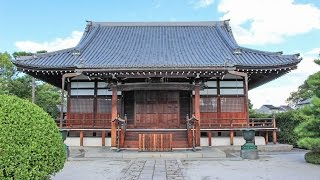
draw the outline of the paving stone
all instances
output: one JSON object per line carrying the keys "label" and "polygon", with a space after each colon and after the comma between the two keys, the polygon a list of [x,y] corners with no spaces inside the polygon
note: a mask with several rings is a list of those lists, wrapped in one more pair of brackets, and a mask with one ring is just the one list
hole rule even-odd
{"label": "paving stone", "polygon": [[127,180],[128,179],[138,179],[145,180],[143,179],[163,180],[168,179],[177,180],[184,179],[183,175],[181,171],[182,164],[181,161],[173,160],[135,160],[130,163],[130,165],[122,170],[122,172],[126,171],[124,175],[121,179]]}

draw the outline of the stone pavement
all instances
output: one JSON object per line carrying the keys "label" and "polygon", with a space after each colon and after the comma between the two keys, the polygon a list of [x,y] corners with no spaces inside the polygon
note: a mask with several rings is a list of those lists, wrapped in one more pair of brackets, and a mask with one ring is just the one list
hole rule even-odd
{"label": "stone pavement", "polygon": [[133,179],[142,180],[181,180],[186,179],[183,175],[182,169],[182,164],[180,160],[174,160],[154,159],[151,159],[147,160],[134,160],[125,168],[121,171],[120,177],[116,178],[119,180],[135,180]]}
{"label": "stone pavement", "polygon": [[243,160],[239,155],[238,151],[227,153],[227,157],[223,158],[182,158],[174,155],[179,155],[172,152],[172,158],[152,158],[140,157],[143,153],[138,154],[138,158],[105,158],[98,158],[86,157],[70,158],[65,165],[64,169],[55,176],[52,177],[53,180],[105,180],[124,180],[128,179],[139,180],[153,180],[177,179],[196,180],[208,180],[215,179],[224,180],[243,179],[254,180],[258,179],[267,180],[279,179],[302,180],[320,180],[320,166],[311,164],[305,162],[304,158],[305,150],[294,150],[289,152],[261,152],[259,160]]}

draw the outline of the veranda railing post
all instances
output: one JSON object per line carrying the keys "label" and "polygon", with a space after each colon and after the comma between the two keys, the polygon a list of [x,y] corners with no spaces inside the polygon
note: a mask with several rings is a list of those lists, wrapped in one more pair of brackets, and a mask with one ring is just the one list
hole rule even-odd
{"label": "veranda railing post", "polygon": [[102,146],[105,146],[105,130],[102,130],[101,135],[102,140],[101,138],[102,141]]}
{"label": "veranda railing post", "polygon": [[276,144],[277,142],[277,135],[276,120],[276,116],[277,115],[273,114],[273,121],[272,119],[273,123],[273,143]]}

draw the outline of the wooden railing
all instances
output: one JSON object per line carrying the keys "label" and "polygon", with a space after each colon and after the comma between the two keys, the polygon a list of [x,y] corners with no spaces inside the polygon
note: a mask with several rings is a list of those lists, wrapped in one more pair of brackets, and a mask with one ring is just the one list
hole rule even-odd
{"label": "wooden railing", "polygon": [[[62,123],[62,127],[65,128],[71,129],[74,128],[80,128],[84,129],[89,128],[95,129],[93,128],[111,128],[111,120],[109,119],[64,119]],[[59,122],[56,123],[59,124]]]}
{"label": "wooden railing", "polygon": [[261,127],[266,128],[270,128],[275,127],[274,120],[274,118],[250,118],[249,121],[248,127],[257,128]]}
{"label": "wooden railing", "polygon": [[275,128],[275,119],[273,118],[249,118],[249,122],[244,118],[227,118],[223,119],[211,118],[207,118],[205,119],[201,119],[201,128],[217,128],[221,129],[228,128],[269,128]]}
{"label": "wooden railing", "polygon": [[[275,128],[275,119],[273,118],[250,118],[248,123],[245,118],[227,118],[223,119],[211,118],[207,118],[205,119],[201,119],[201,128],[217,128],[222,129],[227,128],[225,129],[232,128]],[[70,128],[68,129],[76,128],[80,128],[84,129],[89,128],[89,129],[100,128],[111,128],[111,120],[109,119],[67,119],[63,121],[63,128]],[[132,128],[138,128],[140,127],[135,127],[134,125],[130,125],[127,127]],[[58,120],[56,124],[59,124]],[[163,127],[159,127],[157,128],[161,128]]]}

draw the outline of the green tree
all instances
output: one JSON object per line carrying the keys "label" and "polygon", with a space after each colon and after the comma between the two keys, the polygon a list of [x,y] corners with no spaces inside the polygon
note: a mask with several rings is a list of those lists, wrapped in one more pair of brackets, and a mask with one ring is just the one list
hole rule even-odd
{"label": "green tree", "polygon": [[36,52],[38,54],[47,53],[47,51],[45,50],[41,50]]}
{"label": "green tree", "polygon": [[11,61],[11,55],[6,52],[4,53],[0,53],[0,94],[4,94],[8,93],[7,87],[8,83],[14,75],[15,74],[15,70],[14,66]]}
{"label": "green tree", "polygon": [[[296,92],[292,92],[287,100],[288,104],[293,105],[293,106],[300,102],[302,100],[304,100],[313,97],[315,94],[315,92],[319,86],[315,84],[311,84],[307,82],[310,81],[315,81],[320,82],[320,72],[318,72],[308,77],[308,79],[300,86]],[[320,65],[320,54],[317,59],[313,60],[316,64]]]}
{"label": "green tree", "polygon": [[7,85],[7,90],[8,94],[15,95],[19,97],[19,98],[31,100],[31,91],[32,77],[28,75],[23,75],[9,81]]}
{"label": "green tree", "polygon": [[[56,105],[60,104],[60,96],[59,89],[47,83],[40,81],[36,81],[36,93],[35,104],[36,104],[42,108],[54,118],[56,118],[57,117],[59,112]],[[28,75],[24,75],[12,80],[8,85],[8,90],[9,94],[15,95],[21,98],[30,100],[31,102],[32,81],[32,77]],[[33,53],[22,51],[20,52],[14,52],[13,55],[15,58],[25,56],[29,56],[33,55]],[[48,51],[44,50],[40,50],[42,51],[37,51],[37,54],[45,53]]]}
{"label": "green tree", "polygon": [[310,86],[308,84],[306,80],[302,85],[299,86],[297,91],[293,92],[291,92],[289,98],[286,100],[288,104],[294,106],[300,102],[301,101],[310,98],[314,95],[314,93]]}
{"label": "green tree", "polygon": [[21,51],[17,51],[19,52],[15,52],[12,54],[14,58],[17,58],[23,56],[31,56],[34,54],[30,52]]}
{"label": "green tree", "polygon": [[41,83],[43,84],[39,84],[36,89],[36,99],[35,103],[42,108],[52,116],[50,117],[57,118],[59,114],[59,110],[57,107],[61,102],[60,94],[60,90],[57,88],[47,83]]}
{"label": "green tree", "polygon": [[306,161],[311,163],[320,164],[320,98],[316,96],[314,96],[312,101],[312,105],[306,107],[302,109],[303,113],[307,116],[307,120],[303,122],[295,128],[295,132],[299,137],[300,138],[298,142],[299,147],[305,148],[311,150],[311,152],[306,153],[305,157]]}
{"label": "green tree", "polygon": [[294,131],[294,130],[298,125],[307,120],[308,117],[301,112],[301,110],[296,110],[294,111],[289,111],[281,113],[278,113],[276,116],[276,125],[280,130],[278,134],[278,142],[286,144],[290,144],[296,147],[298,146],[297,142],[298,142],[299,137]]}
{"label": "green tree", "polygon": [[14,96],[0,95],[1,102],[0,107],[0,179],[8,180],[41,179],[46,179],[51,175],[62,169],[66,160],[66,156],[63,141],[58,129],[52,118],[38,106],[27,101]]}
{"label": "green tree", "polygon": [[305,156],[306,161],[311,163],[320,164],[320,74],[319,72],[312,75],[307,79],[307,83],[309,87],[313,90],[314,96],[313,96],[311,105],[306,107],[302,109],[302,112],[307,116],[307,120],[303,122],[295,128],[295,131],[300,138],[298,142],[298,146],[311,150],[311,152],[307,153]]}

